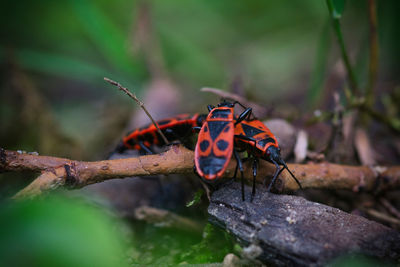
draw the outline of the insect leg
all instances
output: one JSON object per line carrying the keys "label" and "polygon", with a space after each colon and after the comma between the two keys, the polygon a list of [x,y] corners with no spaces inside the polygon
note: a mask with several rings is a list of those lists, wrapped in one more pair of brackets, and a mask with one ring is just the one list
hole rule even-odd
{"label": "insect leg", "polygon": [[235,175],[231,178],[235,180],[236,180],[238,168],[239,167],[239,163],[237,162],[234,174]]}
{"label": "insect leg", "polygon": [[[254,114],[255,113],[251,112],[248,114],[248,118],[247,116],[246,120],[250,120],[250,118],[252,115],[254,120],[257,119]],[[248,108],[242,104],[238,101],[234,101],[233,105],[234,104],[239,104],[242,108],[246,110]]]}
{"label": "insect leg", "polygon": [[[236,180],[238,168],[239,166],[238,160],[236,166],[234,174],[235,175],[231,178],[235,180]],[[236,149],[234,150],[238,152],[241,153],[239,152],[243,152],[246,150]],[[242,159],[242,161],[244,160],[246,159]]]}
{"label": "insect leg", "polygon": [[201,127],[199,126],[196,126],[192,127],[192,129],[193,131],[198,133],[199,131],[200,133]]}
{"label": "insect leg", "polygon": [[146,146],[144,144],[142,141],[139,141],[139,145],[142,149],[143,150],[148,154],[153,154],[155,153]]}
{"label": "insect leg", "polygon": [[255,195],[255,187],[257,172],[258,163],[258,159],[256,158],[254,158],[252,169],[253,171],[253,179],[252,190],[251,199],[250,201],[251,203]]}
{"label": "insect leg", "polygon": [[234,135],[234,137],[240,139],[248,141],[254,142],[254,145],[252,145],[252,153],[254,156],[255,152],[256,144],[257,143],[256,139],[252,138],[254,137],[250,137],[243,135]]}
{"label": "insect leg", "polygon": [[253,137],[249,137],[244,135],[234,135],[234,137],[240,139],[248,141],[256,142],[256,141]]}
{"label": "insect leg", "polygon": [[[278,176],[285,168],[283,166],[281,170],[279,165],[275,160],[271,159],[271,161],[275,164],[276,168],[275,172],[270,184],[269,185],[267,189],[267,192],[270,192],[271,188]],[[266,181],[264,179],[264,186]]]}
{"label": "insect leg", "polygon": [[252,112],[252,108],[247,108],[246,110],[241,113],[235,123],[235,125],[236,125],[245,119],[249,117]]}
{"label": "insect leg", "polygon": [[212,105],[208,105],[207,107],[209,112],[216,107]]}
{"label": "insect leg", "polygon": [[245,201],[244,186],[244,180],[243,167],[242,162],[239,156],[237,151],[235,149],[234,151],[234,155],[237,161],[237,163],[239,167],[239,169],[241,173],[241,180],[242,196],[242,200]]}

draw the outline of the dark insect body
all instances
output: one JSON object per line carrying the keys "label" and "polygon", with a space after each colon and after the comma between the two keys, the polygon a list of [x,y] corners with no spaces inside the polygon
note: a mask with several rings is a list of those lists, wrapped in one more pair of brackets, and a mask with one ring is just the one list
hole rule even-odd
{"label": "dark insect body", "polygon": [[237,102],[230,102],[224,101],[216,107],[208,105],[209,113],[202,126],[198,136],[198,140],[195,149],[195,168],[199,176],[207,180],[213,180],[221,177],[225,171],[234,151],[234,128],[236,123],[238,123],[248,117],[251,113],[251,108],[247,108],[235,121],[234,114],[234,107]]}
{"label": "dark insect body", "polygon": [[[154,124],[150,124],[143,127],[131,131],[123,137],[116,150],[117,152],[121,153],[124,151],[129,149],[144,152],[152,155],[151,146],[162,146],[167,145],[157,130]],[[186,137],[193,132],[193,127],[199,127],[202,125],[206,115],[198,114],[193,115],[185,114],[181,114],[173,117],[157,121],[159,128],[168,140],[179,140]]]}
{"label": "dark insect body", "polygon": [[[235,136],[234,140],[235,146],[239,149],[245,150],[254,158],[253,165],[253,186],[251,199],[253,199],[255,192],[255,180],[257,173],[257,168],[258,158],[264,159],[276,165],[276,170],[270,183],[267,189],[269,191],[280,173],[285,169],[289,172],[301,189],[301,184],[289,169],[280,154],[280,148],[277,139],[266,125],[257,119],[253,119],[251,120],[245,120],[235,125]],[[240,169],[240,159],[238,159],[238,164]],[[280,169],[280,165],[282,165],[283,169]],[[266,180],[264,180],[264,185],[265,187]],[[243,172],[241,168],[242,176]]]}

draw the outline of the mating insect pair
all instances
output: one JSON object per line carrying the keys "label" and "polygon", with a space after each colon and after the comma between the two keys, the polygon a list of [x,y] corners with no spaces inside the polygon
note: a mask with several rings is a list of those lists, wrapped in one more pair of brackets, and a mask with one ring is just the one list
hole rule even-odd
{"label": "mating insect pair", "polygon": [[[244,191],[243,165],[238,152],[245,151],[253,158],[253,181],[251,199],[252,200],[255,194],[255,183],[257,172],[258,159],[261,158],[275,164],[276,170],[270,184],[266,190],[269,191],[280,173],[286,168],[301,189],[301,184],[289,169],[280,154],[280,149],[277,141],[275,137],[267,127],[260,121],[252,116],[252,108],[246,108],[238,102],[230,102],[224,101],[217,106],[219,107],[208,106],[209,113],[203,124],[199,133],[198,140],[195,150],[195,164],[196,170],[200,176],[207,180],[213,180],[222,176],[225,171],[233,153],[237,161],[237,165],[234,176],[236,177],[238,167],[241,173],[242,195],[242,199],[245,200]],[[235,119],[234,116],[234,107],[236,103],[246,109]],[[281,170],[280,165],[284,165]]]}
{"label": "mating insect pair", "polygon": [[[209,114],[205,115],[196,114],[192,116],[184,114],[171,118],[158,121],[157,123],[162,133],[166,136],[168,140],[182,140],[189,136],[195,129],[200,130],[195,150],[195,166],[198,174],[203,178],[210,181],[221,177],[225,171],[233,153],[237,161],[237,166],[234,177],[236,177],[238,168],[241,172],[242,190],[242,199],[244,200],[243,164],[237,152],[246,151],[253,157],[253,185],[251,199],[255,196],[255,180],[257,173],[257,169],[258,159],[261,158],[275,164],[276,168],[273,178],[267,189],[269,191],[279,174],[286,168],[301,188],[300,183],[290,171],[280,155],[280,150],[277,140],[267,127],[260,121],[254,118],[251,119],[252,113],[252,108],[246,108],[238,102],[232,103],[225,101],[218,105],[218,107],[208,106]],[[151,149],[152,145],[159,146],[167,145],[158,132],[154,124],[149,125],[129,132],[122,140],[116,150],[120,153],[128,149],[134,149],[149,154],[154,153]],[[236,103],[246,109],[236,119],[234,116],[234,107]],[[282,170],[278,165],[283,165]]]}

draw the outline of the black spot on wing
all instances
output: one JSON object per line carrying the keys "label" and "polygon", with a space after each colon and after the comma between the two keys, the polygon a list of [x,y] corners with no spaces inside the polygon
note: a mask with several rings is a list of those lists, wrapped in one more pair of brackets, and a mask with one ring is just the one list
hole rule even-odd
{"label": "black spot on wing", "polygon": [[275,144],[275,140],[272,138],[268,138],[260,140],[256,143],[262,147],[266,146],[268,143],[272,143]]}
{"label": "black spot on wing", "polygon": [[137,143],[136,140],[132,139],[134,138],[129,138],[131,139],[127,140],[127,143],[132,146],[133,146]]}
{"label": "black spot on wing", "polygon": [[224,130],[224,132],[228,132],[230,130],[230,126],[228,125]]}
{"label": "black spot on wing", "polygon": [[[163,134],[164,134],[169,141],[174,140],[180,140],[184,138],[189,133],[192,131],[192,127],[190,124],[186,123],[180,123],[182,124],[177,124],[166,129],[162,129]],[[158,131],[156,132],[158,140],[162,140],[164,139],[159,135]],[[163,140],[161,143],[162,144],[164,144]]]}
{"label": "black spot on wing", "polygon": [[248,125],[244,123],[240,124],[242,125],[243,131],[244,131],[246,136],[251,137],[252,137],[263,132],[265,132],[261,130],[254,127]]}
{"label": "black spot on wing", "polygon": [[231,113],[231,110],[225,109],[223,110],[217,109],[213,111],[212,110],[212,114],[211,118],[228,118]]}
{"label": "black spot on wing", "polygon": [[155,140],[156,136],[151,132],[148,132],[148,133],[138,136],[138,140],[145,142],[146,141],[152,144],[156,143],[155,142]]}
{"label": "black spot on wing", "polygon": [[212,121],[208,122],[208,123],[210,135],[213,141],[214,140],[220,135],[220,133],[224,130],[225,126],[230,122],[221,121]]}
{"label": "black spot on wing", "polygon": [[208,140],[204,140],[200,142],[199,147],[200,145],[200,149],[202,152],[206,151],[210,144]]}
{"label": "black spot on wing", "polygon": [[217,143],[217,145],[218,149],[222,151],[226,150],[229,144],[227,141],[223,140],[219,140]]}

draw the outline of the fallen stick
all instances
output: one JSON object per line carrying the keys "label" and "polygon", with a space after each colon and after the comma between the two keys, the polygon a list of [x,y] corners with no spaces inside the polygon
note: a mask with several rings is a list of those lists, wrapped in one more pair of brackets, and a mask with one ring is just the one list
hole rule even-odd
{"label": "fallen stick", "polygon": [[[90,162],[72,160],[63,158],[36,155],[0,149],[0,172],[13,171],[28,171],[41,172],[38,178],[17,194],[14,198],[33,197],[60,187],[77,188],[111,179],[122,178],[136,176],[165,175],[177,173],[193,174],[193,152],[181,146],[172,146],[170,150],[160,154],[150,155],[131,158]],[[311,164],[287,164],[304,188],[350,189],[356,192],[360,190],[369,191],[376,191],[400,188],[400,166],[381,168],[372,168],[365,166],[350,166],[326,163]],[[298,191],[298,186],[287,171],[283,171],[274,186],[275,190],[283,192]],[[260,161],[257,179],[261,183],[265,176],[269,178],[274,174],[275,166],[265,161]],[[226,177],[232,177],[237,164],[232,159],[224,175]],[[251,161],[244,164],[245,170],[245,177],[250,180],[252,179]]]}
{"label": "fallen stick", "polygon": [[[239,183],[233,183],[213,193],[208,211],[211,223],[221,227],[235,237],[243,247],[252,248],[254,258],[268,265],[279,266],[325,266],[337,258],[353,253],[366,255],[394,261],[400,259],[400,233],[390,228],[357,215],[352,215],[335,208],[309,201],[301,197],[295,196],[273,194],[264,191],[257,194],[252,202],[241,200],[241,187]],[[246,186],[246,196],[250,196],[250,187]]]}

